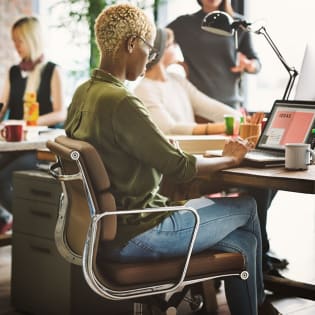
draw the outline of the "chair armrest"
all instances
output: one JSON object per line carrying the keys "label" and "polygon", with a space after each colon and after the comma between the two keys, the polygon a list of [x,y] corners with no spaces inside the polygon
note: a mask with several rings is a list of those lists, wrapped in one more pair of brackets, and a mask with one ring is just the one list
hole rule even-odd
{"label": "chair armrest", "polygon": [[[92,218],[86,240],[82,261],[84,274],[87,281],[93,290],[102,296],[104,293],[104,287],[99,285],[101,284],[97,280],[93,268],[93,260],[96,255],[97,248],[95,247],[96,242],[97,230],[100,225],[98,224],[101,219],[106,216],[115,215],[146,213],[168,212],[183,211],[189,211],[193,214],[195,222],[189,245],[187,252],[184,266],[178,282],[172,284],[165,289],[159,290],[159,293],[164,293],[175,290],[183,284],[189,264],[194,244],[199,228],[200,220],[198,212],[193,207],[178,206],[174,207],[168,207],[152,208],[129,210],[121,210],[113,212],[106,212],[92,216]],[[115,299],[115,295],[120,292],[115,292],[107,288],[107,297]],[[152,295],[152,286],[142,288],[141,294],[143,297],[143,290],[148,290]],[[134,291],[132,290],[131,294],[128,295],[128,291],[124,291],[124,294],[127,294],[128,298],[136,297]],[[110,296],[110,291],[114,293],[114,295]]]}

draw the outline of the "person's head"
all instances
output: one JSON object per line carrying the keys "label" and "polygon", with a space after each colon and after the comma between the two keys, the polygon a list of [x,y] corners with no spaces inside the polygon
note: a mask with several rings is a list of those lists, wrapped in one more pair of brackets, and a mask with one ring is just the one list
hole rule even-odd
{"label": "person's head", "polygon": [[95,30],[96,41],[101,55],[101,63],[109,64],[113,67],[124,62],[126,69],[126,79],[130,80],[134,80],[145,71],[145,66],[153,54],[152,46],[155,35],[155,26],[145,13],[140,9],[130,4],[119,4],[107,7],[100,13],[96,20],[94,28]]}
{"label": "person's head", "polygon": [[224,11],[232,16],[233,14],[233,9],[231,5],[231,1],[229,0],[197,0],[197,1],[204,11],[208,13],[217,10]]}
{"label": "person's head", "polygon": [[41,30],[39,21],[34,17],[23,17],[15,22],[12,27],[12,39],[14,43],[16,50],[21,58],[21,59],[34,61],[38,59],[43,53],[43,47]]}
{"label": "person's head", "polygon": [[157,58],[148,64],[147,68],[151,70],[154,65],[161,63],[166,67],[172,64],[177,62],[177,57],[176,44],[174,40],[174,33],[171,29],[167,28],[158,28],[157,30],[155,39],[154,44],[154,48],[156,49],[157,53]]}

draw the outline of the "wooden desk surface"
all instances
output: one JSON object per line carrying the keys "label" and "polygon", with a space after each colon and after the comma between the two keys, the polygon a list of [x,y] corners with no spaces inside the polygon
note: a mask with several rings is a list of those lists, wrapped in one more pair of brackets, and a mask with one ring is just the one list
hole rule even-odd
{"label": "wooden desk surface", "polygon": [[240,185],[260,187],[264,188],[268,187],[288,191],[315,194],[315,165],[310,165],[307,171],[287,171],[284,167],[266,168],[262,169],[249,167],[240,167],[221,171],[217,173],[219,179],[226,183],[236,185]]}

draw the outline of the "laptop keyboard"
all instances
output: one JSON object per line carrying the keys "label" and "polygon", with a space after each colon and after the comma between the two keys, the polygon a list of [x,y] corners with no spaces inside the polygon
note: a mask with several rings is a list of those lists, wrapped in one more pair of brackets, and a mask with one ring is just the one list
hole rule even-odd
{"label": "laptop keyboard", "polygon": [[261,157],[259,158],[266,157],[284,157],[284,153],[282,152],[267,152],[262,150],[256,149],[249,152],[248,152],[246,156],[249,155],[251,156],[249,157]]}

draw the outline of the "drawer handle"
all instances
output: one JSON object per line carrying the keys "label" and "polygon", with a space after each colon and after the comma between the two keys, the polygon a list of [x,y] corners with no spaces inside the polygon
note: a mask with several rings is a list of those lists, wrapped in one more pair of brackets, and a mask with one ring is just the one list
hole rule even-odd
{"label": "drawer handle", "polygon": [[38,189],[34,189],[34,188],[30,190],[31,192],[32,193],[36,195],[39,195],[45,197],[51,197],[51,192],[47,191],[40,190]]}
{"label": "drawer handle", "polygon": [[30,245],[31,249],[32,249],[38,252],[45,254],[50,254],[51,252],[51,250],[49,248],[36,245]]}
{"label": "drawer handle", "polygon": [[51,218],[51,214],[50,213],[42,212],[44,211],[30,209],[30,212],[34,215],[39,216],[37,217],[47,218]]}

